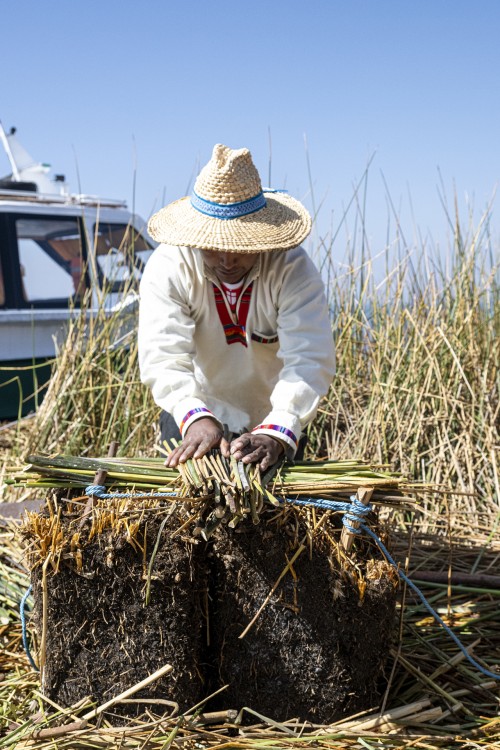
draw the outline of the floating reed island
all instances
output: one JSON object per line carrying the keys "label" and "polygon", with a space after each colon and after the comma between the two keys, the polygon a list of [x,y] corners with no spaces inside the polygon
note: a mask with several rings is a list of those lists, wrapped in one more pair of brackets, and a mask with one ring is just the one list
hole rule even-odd
{"label": "floating reed island", "polygon": [[[185,710],[212,695],[208,710],[248,708],[278,720],[294,716],[319,723],[328,723],[377,705],[386,659],[393,639],[398,575],[371,539],[355,533],[362,522],[384,537],[378,510],[382,506],[405,507],[414,489],[396,474],[360,461],[308,462],[287,466],[267,475],[234,460],[227,461],[217,449],[200,460],[191,459],[177,469],[165,469],[162,459],[51,457],[31,456],[27,467],[13,476],[13,483],[49,489],[46,504],[40,513],[27,513],[23,531],[34,596],[33,616],[43,693],[59,705],[69,706],[89,696],[101,706],[154,674],[160,675],[129,700],[108,709],[122,716],[143,713],[148,704],[169,701]],[[347,507],[364,509],[364,516],[353,514],[346,525],[342,523]],[[168,664],[173,669],[158,673]]]}

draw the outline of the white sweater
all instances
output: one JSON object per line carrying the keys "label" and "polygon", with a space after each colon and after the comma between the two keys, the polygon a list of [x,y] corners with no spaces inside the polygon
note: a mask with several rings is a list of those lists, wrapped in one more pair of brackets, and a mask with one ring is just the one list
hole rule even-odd
{"label": "white sweater", "polygon": [[215,302],[213,285],[220,287],[217,277],[203,262],[200,251],[190,248],[159,245],[147,263],[140,287],[139,342],[139,359],[142,381],[150,386],[156,403],[174,417],[183,435],[193,420],[211,415],[233,432],[252,431],[271,435],[285,442],[294,453],[302,430],[314,417],[321,397],[327,392],[335,370],[334,346],[322,279],[302,247],[285,252],[262,253],[245,279],[244,290],[253,282],[245,331],[246,346],[238,341],[228,344]]}

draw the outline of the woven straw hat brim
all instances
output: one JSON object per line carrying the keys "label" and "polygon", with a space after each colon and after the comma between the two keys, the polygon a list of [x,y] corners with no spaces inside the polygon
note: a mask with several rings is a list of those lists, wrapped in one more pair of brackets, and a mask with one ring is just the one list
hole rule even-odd
{"label": "woven straw hat brim", "polygon": [[229,220],[210,217],[194,209],[188,196],[170,204],[152,216],[148,224],[148,230],[151,237],[158,242],[173,245],[228,252],[251,253],[290,249],[299,245],[310,233],[312,224],[310,215],[300,202],[284,193],[265,193],[267,205],[257,212],[241,217]]}

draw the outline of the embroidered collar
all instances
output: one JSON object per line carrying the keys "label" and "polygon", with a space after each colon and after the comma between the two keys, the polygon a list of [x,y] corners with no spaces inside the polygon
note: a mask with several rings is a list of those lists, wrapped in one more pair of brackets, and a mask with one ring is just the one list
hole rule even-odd
{"label": "embroidered collar", "polygon": [[[227,345],[239,343],[247,348],[246,333],[246,325],[250,304],[253,281],[258,278],[261,273],[262,263],[262,253],[257,259],[255,265],[251,268],[246,276],[236,304],[236,310],[233,315],[225,295],[221,289],[221,283],[214,271],[205,264],[200,253],[198,252],[203,274],[212,284],[217,312],[224,331]],[[192,249],[195,254],[197,249]]]}
{"label": "embroidered collar", "polygon": [[246,325],[249,309],[253,284],[253,280],[249,285],[244,286],[238,297],[235,310],[233,311],[224,293],[216,283],[212,282],[216,307],[228,345],[239,343],[247,348],[246,333]]}

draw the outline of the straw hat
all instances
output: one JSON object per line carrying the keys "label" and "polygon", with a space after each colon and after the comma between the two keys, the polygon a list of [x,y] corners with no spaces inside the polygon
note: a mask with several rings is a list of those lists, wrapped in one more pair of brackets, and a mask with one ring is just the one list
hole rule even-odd
{"label": "straw hat", "polygon": [[179,246],[187,246],[201,249],[242,253],[256,253],[277,250],[287,250],[297,246],[306,238],[311,229],[311,217],[302,204],[286,194],[262,188],[260,178],[248,149],[234,150],[218,143],[213,150],[212,158],[199,174],[192,195],[173,202],[152,216],[148,225],[149,235],[158,242]]}

